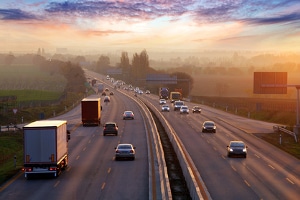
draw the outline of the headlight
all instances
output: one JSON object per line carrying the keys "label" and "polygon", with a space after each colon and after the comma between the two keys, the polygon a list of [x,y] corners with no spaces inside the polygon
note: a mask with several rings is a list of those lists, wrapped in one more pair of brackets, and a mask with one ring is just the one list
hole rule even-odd
{"label": "headlight", "polygon": [[245,147],[243,150],[243,152],[246,152],[247,151]]}
{"label": "headlight", "polygon": [[229,151],[232,152],[234,150],[230,148]]}

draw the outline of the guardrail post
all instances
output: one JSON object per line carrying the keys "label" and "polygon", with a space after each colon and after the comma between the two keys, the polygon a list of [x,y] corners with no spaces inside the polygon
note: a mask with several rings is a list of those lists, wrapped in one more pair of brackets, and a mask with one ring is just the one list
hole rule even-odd
{"label": "guardrail post", "polygon": [[280,133],[279,142],[280,146],[282,143],[282,137]]}

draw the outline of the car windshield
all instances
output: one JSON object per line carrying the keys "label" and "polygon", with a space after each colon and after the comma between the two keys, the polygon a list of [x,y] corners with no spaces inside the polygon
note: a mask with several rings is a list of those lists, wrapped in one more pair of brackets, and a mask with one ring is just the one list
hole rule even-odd
{"label": "car windshield", "polygon": [[104,126],[109,127],[115,127],[115,124],[107,124]]}
{"label": "car windshield", "polygon": [[131,145],[121,145],[117,148],[120,149],[131,149]]}
{"label": "car windshield", "polygon": [[214,126],[214,123],[212,122],[206,122],[205,125],[208,126]]}
{"label": "car windshield", "polygon": [[242,143],[233,143],[232,142],[231,147],[244,147],[244,144]]}
{"label": "car windshield", "polygon": [[131,115],[133,113],[131,112],[125,112],[126,115]]}

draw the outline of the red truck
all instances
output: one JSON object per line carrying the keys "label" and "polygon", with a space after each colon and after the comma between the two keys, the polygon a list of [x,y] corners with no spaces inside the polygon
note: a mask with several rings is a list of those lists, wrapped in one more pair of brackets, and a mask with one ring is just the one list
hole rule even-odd
{"label": "red truck", "polygon": [[101,99],[99,98],[83,98],[81,102],[82,121],[83,126],[91,125],[95,125],[97,126],[101,124]]}

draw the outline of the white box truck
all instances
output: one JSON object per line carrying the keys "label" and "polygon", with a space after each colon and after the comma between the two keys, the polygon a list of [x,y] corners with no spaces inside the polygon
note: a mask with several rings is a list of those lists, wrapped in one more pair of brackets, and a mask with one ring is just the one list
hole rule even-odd
{"label": "white box truck", "polygon": [[68,141],[70,138],[69,132],[67,130],[67,121],[63,120],[42,120],[33,122],[23,127],[24,147],[24,169],[25,178],[29,179],[32,175],[37,174],[50,174],[56,177],[60,174],[62,170],[66,168],[68,164]]}

